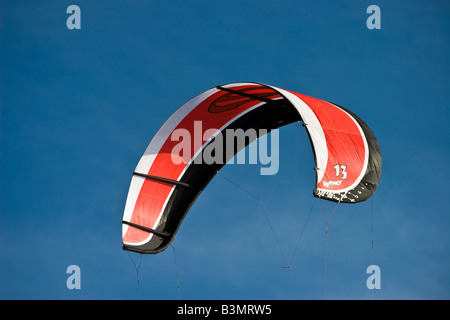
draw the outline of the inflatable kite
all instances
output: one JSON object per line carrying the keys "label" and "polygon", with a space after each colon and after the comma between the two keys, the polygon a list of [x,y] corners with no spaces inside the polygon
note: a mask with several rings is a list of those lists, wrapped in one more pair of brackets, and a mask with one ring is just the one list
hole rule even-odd
{"label": "inflatable kite", "polygon": [[[309,136],[315,161],[316,181],[313,195],[328,200],[344,203],[356,203],[366,200],[373,195],[379,183],[382,160],[378,141],[366,123],[351,111],[335,104],[294,92],[272,86],[255,83],[234,83],[215,87],[195,97],[176,110],[157,132],[149,144],[133,173],[125,207],[122,225],[123,249],[141,253],[159,253],[169,246],[188,211],[202,191],[221,168],[233,156],[252,141],[248,140],[245,144],[235,148],[232,155],[223,152],[223,161],[212,162],[198,161],[214,141],[217,134],[229,129],[254,129],[261,132],[272,130],[291,123],[301,121]],[[180,133],[186,133],[192,136],[199,135],[204,139],[200,143],[195,139],[189,141],[190,150],[184,150],[182,155],[179,149]]]}

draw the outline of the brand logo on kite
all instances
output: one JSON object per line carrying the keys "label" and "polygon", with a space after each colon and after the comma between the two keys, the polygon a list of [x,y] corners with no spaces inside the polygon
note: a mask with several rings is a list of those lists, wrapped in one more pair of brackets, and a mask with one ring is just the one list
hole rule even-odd
{"label": "brand logo on kite", "polygon": [[339,180],[335,181],[323,181],[323,185],[326,187],[338,186],[341,185],[342,181],[343,180]]}
{"label": "brand logo on kite", "polygon": [[[209,113],[220,113],[235,109],[248,103],[252,103],[255,101],[255,97],[257,97],[265,99],[269,99],[279,95],[277,92],[271,91],[267,92],[262,92],[262,90],[268,90],[265,88],[255,87],[257,88],[246,88],[239,91],[239,93],[230,92],[226,93],[215,100],[211,103],[208,109]],[[251,96],[245,96],[246,94]]]}
{"label": "brand logo on kite", "polygon": [[[193,137],[188,129],[181,128],[175,129],[171,135],[171,141],[179,141],[172,147],[171,158],[173,163],[177,165],[184,164],[205,164],[209,165],[216,164],[234,164],[236,159],[236,164],[258,164],[258,162],[264,166],[260,168],[261,175],[273,175],[277,173],[279,168],[279,131],[276,129],[271,130],[269,135],[268,129],[261,129],[257,130],[252,128],[244,130],[240,128],[236,129],[226,129],[222,131],[215,129],[202,130],[202,121],[194,121]],[[248,150],[248,159],[246,156],[246,150]]]}

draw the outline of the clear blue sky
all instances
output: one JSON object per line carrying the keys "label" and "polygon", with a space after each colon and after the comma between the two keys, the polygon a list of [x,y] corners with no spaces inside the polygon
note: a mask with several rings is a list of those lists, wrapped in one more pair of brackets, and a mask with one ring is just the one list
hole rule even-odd
{"label": "clear blue sky", "polygon": [[[450,153],[449,139],[450,63],[450,7],[447,1],[264,1],[260,0],[226,1],[7,1],[0,2],[0,299],[415,299],[450,299],[450,212],[448,192]],[[314,177],[312,151],[304,128],[293,125],[280,130],[280,170],[278,175],[261,177],[257,165],[229,165],[210,184],[191,209],[170,248],[161,254],[142,256],[138,286],[133,262],[140,256],[121,250],[121,220],[132,172],[157,128],[184,102],[215,85],[240,81],[262,82],[337,103],[354,111],[368,123],[380,142],[383,159],[383,171],[379,187],[373,198],[359,205],[340,205],[330,221],[326,254],[325,216],[332,213],[335,205],[313,199]],[[373,263],[381,268],[381,290],[371,291],[366,288],[366,268]],[[66,289],[66,267],[77,264],[81,270],[81,290]],[[81,30],[66,29],[67,7],[74,3],[81,8]],[[368,30],[366,8],[373,3],[381,8],[381,30]],[[247,194],[226,179],[262,197],[265,211]],[[375,246],[371,250],[371,227]]]}

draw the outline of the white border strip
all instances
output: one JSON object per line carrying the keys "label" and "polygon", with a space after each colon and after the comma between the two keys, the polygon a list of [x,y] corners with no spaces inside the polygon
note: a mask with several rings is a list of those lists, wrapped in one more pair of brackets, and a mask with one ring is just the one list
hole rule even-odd
{"label": "white border strip", "polygon": [[316,163],[316,176],[317,182],[321,181],[323,177],[326,167],[328,159],[328,152],[327,145],[324,132],[320,123],[317,117],[310,107],[301,99],[297,96],[283,89],[272,86],[270,86],[281,93],[286,98],[292,103],[299,113],[302,119],[304,124],[310,135],[314,148]]}

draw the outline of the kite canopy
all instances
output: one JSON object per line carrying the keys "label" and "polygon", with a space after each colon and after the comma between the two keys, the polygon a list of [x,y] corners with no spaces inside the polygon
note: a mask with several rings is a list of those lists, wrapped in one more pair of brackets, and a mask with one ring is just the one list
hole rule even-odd
{"label": "kite canopy", "polygon": [[[122,222],[123,249],[143,253],[159,253],[169,246],[189,209],[209,182],[229,159],[226,155],[224,160],[209,164],[204,161],[196,161],[214,140],[216,134],[227,129],[265,129],[270,130],[301,120],[310,138],[315,160],[316,183],[313,195],[328,200],[346,203],[356,203],[366,200],[375,192],[380,178],[382,161],[379,144],[369,127],[357,116],[349,110],[329,102],[272,86],[255,83],[234,83],[215,87],[195,97],[176,110],[158,131],[151,141],[133,173]],[[191,150],[175,161],[181,155],[173,153],[179,143],[172,134],[179,131],[189,133],[193,136],[200,134],[204,142],[199,144],[192,138],[191,143]],[[201,122],[201,132],[194,132],[200,130],[194,124]],[[245,146],[235,148],[233,155]]]}

